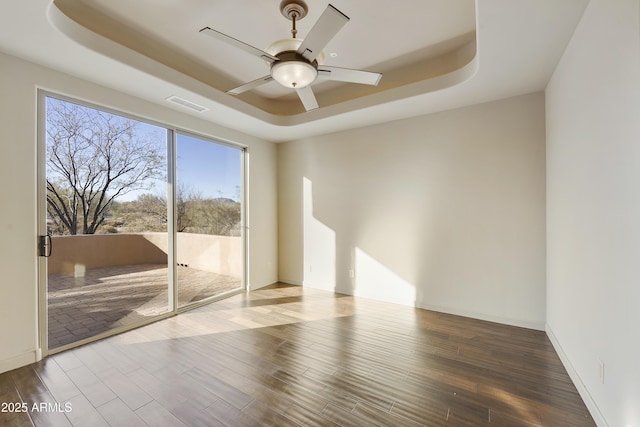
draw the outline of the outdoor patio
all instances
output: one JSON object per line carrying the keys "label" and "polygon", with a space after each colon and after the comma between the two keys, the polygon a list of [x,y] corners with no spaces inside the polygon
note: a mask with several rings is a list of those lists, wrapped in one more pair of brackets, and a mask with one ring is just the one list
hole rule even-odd
{"label": "outdoor patio", "polygon": [[[48,275],[48,332],[49,348],[54,349],[119,327],[136,323],[149,317],[168,312],[168,270],[166,264],[137,264],[132,265],[101,267],[88,269],[83,277],[75,277],[71,275],[58,273]],[[182,306],[233,290],[241,288],[241,283],[239,278],[186,267],[178,266],[178,305]]]}

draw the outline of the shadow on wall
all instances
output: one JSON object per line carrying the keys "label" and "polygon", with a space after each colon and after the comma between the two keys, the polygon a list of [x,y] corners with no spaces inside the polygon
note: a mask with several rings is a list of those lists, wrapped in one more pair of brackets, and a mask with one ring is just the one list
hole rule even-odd
{"label": "shadow on wall", "polygon": [[[434,197],[444,201],[436,206],[423,206],[421,210],[410,211],[397,195],[382,192],[377,196],[353,194],[353,200],[341,200],[334,183],[322,181],[323,185],[315,188],[310,178],[303,177],[302,194],[303,243],[303,263],[302,282],[304,286],[411,306],[485,318],[480,309],[487,299],[496,299],[485,291],[491,287],[483,285],[504,274],[514,277],[518,275],[519,264],[503,264],[494,255],[502,253],[506,256],[513,248],[500,242],[499,230],[470,220],[453,219],[453,212],[461,212],[473,219],[473,214],[465,206],[468,196],[460,194],[439,195]],[[511,323],[510,316],[496,311],[490,318]],[[509,292],[503,292],[500,296],[506,302],[510,297]],[[336,227],[330,227],[317,218],[322,218]],[[441,190],[431,188],[432,196]]]}
{"label": "shadow on wall", "polygon": [[350,277],[353,282],[353,294],[357,296],[362,296],[405,305],[416,305],[416,288],[415,284],[409,282],[388,268],[358,247],[354,247],[354,269],[349,272]]}
{"label": "shadow on wall", "polygon": [[350,246],[350,253],[347,258],[348,264],[339,275],[337,268],[338,259],[337,249],[343,247],[337,241],[336,232],[321,222],[314,216],[313,195],[313,184],[310,179],[303,177],[303,285],[331,291],[378,299],[413,306],[416,302],[416,286],[392,271],[363,250],[356,246]]}
{"label": "shadow on wall", "polygon": [[303,184],[303,285],[326,290],[336,291],[336,233],[330,228],[314,217],[313,208],[313,193],[312,182],[304,176]]}
{"label": "shadow on wall", "polygon": [[538,329],[545,327],[545,160],[544,95],[537,93],[406,120],[283,144],[279,149],[280,229],[282,279],[319,288]]}

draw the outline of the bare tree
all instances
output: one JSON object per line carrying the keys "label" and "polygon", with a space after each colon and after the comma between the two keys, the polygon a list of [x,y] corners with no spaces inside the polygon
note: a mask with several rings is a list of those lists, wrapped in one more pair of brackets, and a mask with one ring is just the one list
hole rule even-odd
{"label": "bare tree", "polygon": [[64,234],[94,234],[103,223],[115,198],[135,190],[148,189],[154,179],[162,178],[165,173],[163,169],[164,155],[163,147],[151,135],[140,132],[136,121],[64,101],[47,98],[47,205],[49,217],[58,228],[64,229]]}
{"label": "bare tree", "polygon": [[[166,194],[157,193],[155,194],[145,194],[139,195],[136,201],[129,202],[133,207],[137,215],[143,214],[148,220],[157,221],[165,226],[165,230],[168,219],[168,207]],[[182,185],[179,185],[176,192],[176,198],[175,213],[177,226],[176,231],[181,232],[186,231],[193,221],[191,212],[188,208],[188,204],[193,200],[200,199],[198,194]],[[147,224],[146,228],[141,228],[130,227],[130,231],[149,231],[153,227]]]}
{"label": "bare tree", "polygon": [[230,236],[235,235],[239,235],[239,227],[241,216],[240,203],[227,198],[213,198],[191,197],[186,200],[185,207],[185,215],[188,219],[186,226],[180,231],[191,233]]}

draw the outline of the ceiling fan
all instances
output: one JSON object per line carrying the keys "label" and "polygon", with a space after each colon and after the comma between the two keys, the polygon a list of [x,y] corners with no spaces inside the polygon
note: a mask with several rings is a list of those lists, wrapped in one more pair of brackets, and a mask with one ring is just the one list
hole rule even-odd
{"label": "ceiling fan", "polygon": [[237,95],[265,84],[274,80],[285,87],[295,89],[306,110],[310,111],[319,107],[310,85],[318,79],[364,84],[376,86],[382,77],[380,73],[349,69],[323,65],[324,57],[322,50],[337,33],[350,19],[330,3],[304,39],[297,39],[296,22],[305,17],[309,8],[303,0],[283,0],[280,5],[280,10],[283,16],[292,21],[292,37],[276,41],[266,50],[259,49],[209,27],[202,28],[200,32],[227,43],[266,61],[270,66],[270,74],[227,91],[228,94]]}

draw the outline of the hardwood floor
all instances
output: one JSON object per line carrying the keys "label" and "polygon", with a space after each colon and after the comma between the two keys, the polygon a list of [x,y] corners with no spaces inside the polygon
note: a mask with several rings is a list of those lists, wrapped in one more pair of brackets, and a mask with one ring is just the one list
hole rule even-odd
{"label": "hardwood floor", "polygon": [[263,425],[284,426],[364,426],[442,426],[590,426],[595,424],[544,333],[540,332],[299,287],[278,285],[230,298],[145,327],[46,358],[41,362],[0,375],[0,402],[6,410],[9,403],[24,405],[28,412],[0,412],[0,425],[21,426],[247,426]]}

